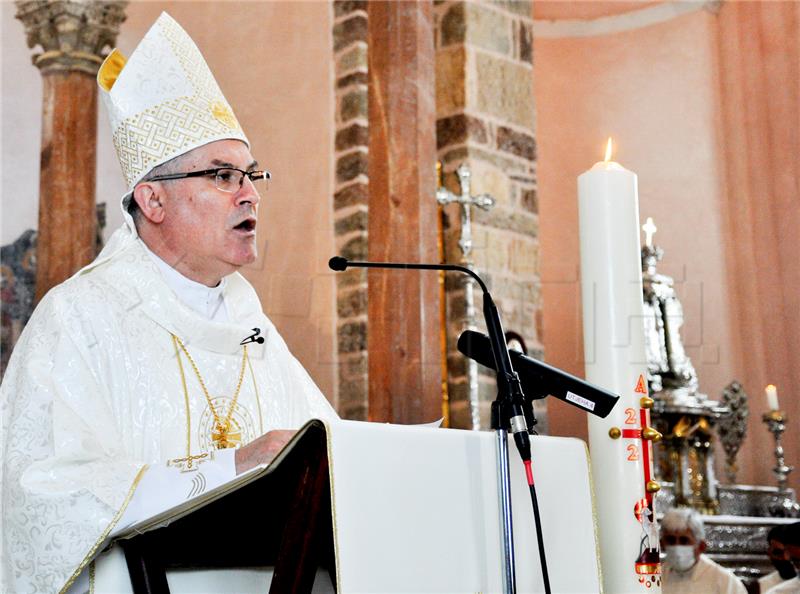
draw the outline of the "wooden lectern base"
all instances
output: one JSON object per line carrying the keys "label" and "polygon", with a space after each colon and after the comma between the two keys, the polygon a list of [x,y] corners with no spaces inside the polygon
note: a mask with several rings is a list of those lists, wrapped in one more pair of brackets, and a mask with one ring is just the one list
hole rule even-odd
{"label": "wooden lectern base", "polygon": [[293,593],[310,592],[319,567],[329,570],[332,583],[336,585],[328,458],[319,454],[327,450],[326,434],[322,422],[307,424],[270,468],[255,472],[258,478],[206,503],[177,519],[167,520],[168,524],[118,541],[124,551],[134,593],[169,593],[166,573],[167,569],[213,569],[273,566],[274,571],[269,593]]}

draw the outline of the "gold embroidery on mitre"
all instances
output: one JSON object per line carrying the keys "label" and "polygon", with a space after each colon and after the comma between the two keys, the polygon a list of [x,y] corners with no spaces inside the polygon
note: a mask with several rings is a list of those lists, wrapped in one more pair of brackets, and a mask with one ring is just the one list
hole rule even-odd
{"label": "gold embroidery on mitre", "polygon": [[[158,50],[178,61],[179,68],[155,69],[148,79],[148,85],[155,96],[148,99],[149,106],[135,113],[130,112],[138,104],[129,100],[127,95],[139,92],[135,85],[126,88],[120,97],[105,96],[112,103],[119,119],[115,124],[112,139],[129,189],[154,167],[199,146],[216,140],[234,138],[249,143],[199,49],[179,24],[164,12],[147,35],[166,42],[155,44]],[[98,84],[107,91],[113,86],[121,69],[125,66],[124,56],[115,51],[109,57],[101,70],[102,77],[98,76]],[[178,77],[190,87],[191,91],[177,97],[170,94],[171,85],[166,84],[161,93],[161,81],[166,77]],[[128,62],[136,62],[137,56],[135,51]]]}
{"label": "gold embroidery on mitre", "polygon": [[109,93],[127,62],[126,58],[119,50],[114,49],[106,58],[98,72],[97,79],[99,86]]}
{"label": "gold embroidery on mitre", "polygon": [[211,104],[211,112],[214,118],[229,128],[234,129],[240,128],[238,122],[229,106],[222,102],[218,101]]}
{"label": "gold embroidery on mitre", "polygon": [[202,97],[193,97],[180,97],[168,100],[124,120],[114,133],[112,138],[126,181],[131,185],[156,165],[213,139],[230,134],[230,128],[217,119],[210,117],[210,103]]}

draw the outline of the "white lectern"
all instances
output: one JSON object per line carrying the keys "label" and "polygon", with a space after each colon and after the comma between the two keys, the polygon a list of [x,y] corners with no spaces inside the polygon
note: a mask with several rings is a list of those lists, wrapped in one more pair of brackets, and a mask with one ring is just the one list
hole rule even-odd
{"label": "white lectern", "polygon": [[[116,537],[96,565],[96,592],[102,593],[108,576],[116,572],[114,591],[118,591],[120,568],[128,567],[132,592],[198,592],[198,583],[205,592],[230,592],[235,582],[237,591],[304,592],[331,590],[341,593],[409,593],[498,592],[502,590],[501,528],[499,523],[494,433],[344,421],[333,423],[310,421],[269,467],[253,471],[200,497],[131,528]],[[601,591],[596,528],[588,454],[584,442],[571,438],[532,437],[532,453],[552,592],[583,594]],[[532,509],[523,467],[510,452],[517,581],[518,592],[543,592]]]}

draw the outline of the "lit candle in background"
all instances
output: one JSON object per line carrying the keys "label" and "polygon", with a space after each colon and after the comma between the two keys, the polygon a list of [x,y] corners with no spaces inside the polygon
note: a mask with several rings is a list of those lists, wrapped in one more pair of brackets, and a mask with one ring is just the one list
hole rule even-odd
{"label": "lit candle in background", "polygon": [[[585,366],[587,380],[620,395],[620,399],[606,419],[590,416],[588,420],[591,460],[597,488],[595,492],[604,588],[608,592],[636,592],[661,593],[658,583],[659,559],[657,538],[647,538],[648,545],[643,552],[642,534],[646,523],[656,516],[651,503],[653,492],[646,492],[646,476],[652,476],[650,445],[639,440],[612,438],[611,432],[642,429],[642,418],[649,418],[642,406],[642,398],[648,399],[644,326],[641,322],[644,318],[638,202],[637,175],[612,160],[612,143],[609,137],[604,158],[578,177],[579,227]],[[640,516],[631,512],[638,506],[643,509]]]}
{"label": "lit candle in background", "polygon": [[605,151],[604,160],[596,163],[592,166],[591,171],[600,170],[605,170],[628,171],[618,163],[611,160],[613,149],[612,137],[609,137],[607,143]]}
{"label": "lit candle in background", "polygon": [[779,410],[779,406],[776,386],[771,384],[766,386],[765,391],[768,401],[769,409],[774,411]]}

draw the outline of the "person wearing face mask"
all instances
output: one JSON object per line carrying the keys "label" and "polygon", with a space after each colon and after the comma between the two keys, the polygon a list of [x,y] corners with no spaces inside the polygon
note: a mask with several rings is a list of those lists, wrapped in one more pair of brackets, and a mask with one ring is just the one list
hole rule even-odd
{"label": "person wearing face mask", "polygon": [[695,511],[688,508],[679,508],[666,511],[661,524],[661,545],[666,554],[666,560],[662,586],[662,594],[746,594],[747,590],[741,581],[729,570],[722,567],[703,554],[706,548],[705,532],[701,516]]}
{"label": "person wearing face mask", "polygon": [[[795,523],[784,527],[781,534],[785,552],[784,558],[789,562],[795,571],[795,577],[783,580],[778,584],[766,591],[767,594],[800,594],[800,523]],[[772,547],[770,541],[770,550]]]}
{"label": "person wearing face mask", "polygon": [[788,580],[793,580],[797,574],[791,562],[786,556],[785,543],[785,538],[786,526],[775,526],[769,532],[767,536],[768,548],[767,553],[771,562],[776,570],[759,579],[759,593],[764,594],[776,586]]}

